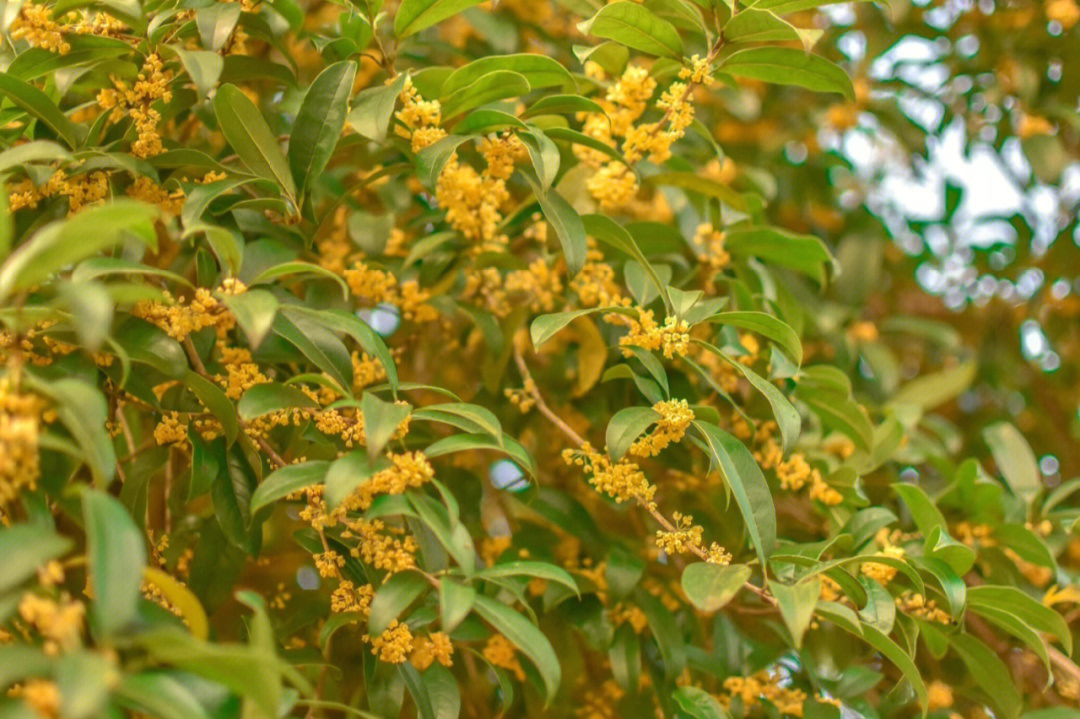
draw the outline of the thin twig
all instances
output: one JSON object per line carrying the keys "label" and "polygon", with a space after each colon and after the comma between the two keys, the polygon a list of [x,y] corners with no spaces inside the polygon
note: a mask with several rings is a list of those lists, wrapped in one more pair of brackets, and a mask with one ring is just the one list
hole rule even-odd
{"label": "thin twig", "polygon": [[[551,409],[541,395],[538,386],[533,379],[519,348],[515,347],[514,352],[514,359],[522,375],[527,390],[535,402],[537,409],[563,433],[569,439],[580,448],[586,445],[586,441]],[[668,532],[678,531],[675,525],[662,514],[650,503],[637,498],[637,505],[649,512],[656,522]],[[747,581],[744,587],[768,603],[774,604],[775,600],[766,590]],[[690,551],[704,561],[708,561],[708,556],[702,548],[697,546],[689,546]]]}

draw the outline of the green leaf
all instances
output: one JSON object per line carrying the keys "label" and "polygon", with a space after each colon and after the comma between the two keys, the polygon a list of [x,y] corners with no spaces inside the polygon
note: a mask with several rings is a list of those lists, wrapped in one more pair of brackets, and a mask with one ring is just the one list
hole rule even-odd
{"label": "green leaf", "polygon": [[277,317],[274,322],[274,331],[301,351],[311,362],[328,375],[342,388],[347,390],[352,387],[352,363],[350,354],[342,342],[324,326],[306,314],[287,312],[292,307],[286,307]]}
{"label": "green leaf", "polygon": [[530,183],[546,219],[555,231],[559,239],[570,275],[576,275],[584,265],[587,251],[587,238],[582,218],[568,201],[555,190],[547,191],[543,189],[538,178],[531,172],[523,171],[523,175]]}
{"label": "green leaf", "polygon": [[949,637],[950,644],[956,652],[961,657],[976,681],[989,697],[1001,716],[1007,719],[1018,717],[1023,707],[1023,699],[1011,675],[1008,667],[996,653],[980,641],[965,633],[959,633]]}
{"label": "green leaf", "polygon": [[335,509],[361,484],[367,481],[377,472],[390,465],[386,459],[371,460],[365,452],[354,451],[334,460],[326,474],[325,483],[325,495],[328,508]]}
{"label": "green leaf", "polygon": [[427,188],[434,190],[436,186],[441,173],[460,145],[471,138],[465,136],[449,135],[448,136],[421,150],[415,158],[417,179]]}
{"label": "green leaf", "polygon": [[547,128],[543,131],[553,140],[564,141],[583,146],[600,152],[614,160],[630,167],[624,156],[615,148],[595,138],[572,129],[555,126]]}
{"label": "green leaf", "polygon": [[725,230],[724,248],[734,256],[753,256],[771,264],[791,269],[806,275],[823,285],[827,277],[828,269],[836,262],[825,245],[818,237],[794,234],[776,228],[764,226],[737,226]]}
{"label": "green leaf", "polygon": [[0,152],[0,174],[12,168],[21,168],[33,162],[43,162],[64,161],[70,159],[70,153],[61,146],[48,140],[35,140],[11,147]]}
{"label": "green leaf", "polygon": [[565,586],[580,595],[577,584],[571,575],[560,567],[546,562],[534,561],[512,561],[494,565],[477,573],[476,577],[480,579],[496,579],[505,577],[524,576],[546,580]]}
{"label": "green leaf", "polygon": [[31,239],[20,246],[0,267],[0,301],[14,293],[44,282],[61,269],[89,257],[94,256],[128,238],[136,239],[156,251],[157,239],[153,221],[161,214],[157,207],[132,200],[122,199],[83,210],[75,217],[50,223],[35,233]]}
{"label": "green leaf", "polygon": [[524,76],[516,72],[501,69],[492,71],[480,77],[474,82],[447,95],[442,102],[443,117],[450,118],[476,108],[496,101],[525,95],[530,92],[529,82]]}
{"label": "green leaf", "polygon": [[733,493],[762,566],[767,566],[767,560],[776,543],[776,516],[770,490],[760,468],[750,452],[738,439],[709,422],[694,420],[693,425],[701,436],[710,458],[723,477],[725,482]]}
{"label": "green leaf", "polygon": [[431,405],[415,410],[412,415],[412,421],[423,420],[434,421],[454,426],[470,434],[486,433],[501,443],[503,435],[502,428],[496,416],[488,409],[478,405],[463,403],[444,403],[436,405]]}
{"label": "green leaf", "polygon": [[622,0],[604,6],[590,19],[577,25],[583,33],[611,40],[633,49],[652,55],[681,59],[683,51],[683,44],[678,32],[674,25],[656,15],[643,5],[626,0]]}
{"label": "green leaf", "polygon": [[222,300],[235,317],[238,325],[243,332],[252,350],[256,350],[260,346],[272,327],[279,307],[279,302],[273,294],[265,290],[257,289],[252,289],[239,294],[223,296]]}
{"label": "green leaf", "polygon": [[927,689],[919,671],[912,659],[899,645],[871,624],[856,624],[838,609],[841,605],[828,606],[827,603],[821,603],[816,610],[820,617],[828,620],[864,641],[879,652],[896,666],[915,690],[924,709],[928,703]]}
{"label": "green leaf", "polygon": [[731,42],[801,42],[807,52],[822,35],[822,31],[797,28],[768,10],[751,7],[742,10],[732,16],[724,26],[724,40]]}
{"label": "green leaf", "polygon": [[347,117],[347,123],[360,135],[380,143],[385,141],[397,99],[404,87],[408,75],[400,73],[391,84],[367,88],[358,94]]}
{"label": "green leaf", "polygon": [[13,103],[37,119],[50,129],[72,149],[78,148],[85,136],[85,130],[70,120],[45,93],[29,83],[5,72],[0,74],[0,94],[6,95]]}
{"label": "green leaf", "polygon": [[496,55],[477,59],[455,70],[444,82],[441,89],[441,98],[444,100],[458,91],[470,86],[478,80],[497,71],[509,71],[525,77],[530,90],[552,87],[575,87],[574,78],[564,66],[554,59],[545,55],[532,53],[518,54]]}
{"label": "green leaf", "polygon": [[392,575],[376,592],[371,603],[368,624],[368,632],[373,636],[380,634],[410,605],[430,587],[426,579],[419,573],[412,571],[403,571]]}
{"label": "green leaf", "polygon": [[296,117],[288,147],[288,159],[293,179],[301,194],[305,194],[326,168],[344,128],[348,104],[356,74],[356,64],[351,61],[343,61],[328,66],[315,78],[304,97]]}
{"label": "green leaf", "polygon": [[692,719],[731,719],[727,709],[717,701],[715,696],[697,687],[686,686],[677,688],[672,694],[672,700],[678,707],[681,712]]}
{"label": "green leaf", "polygon": [[116,457],[112,442],[106,430],[108,411],[105,399],[100,391],[94,386],[81,379],[65,378],[48,385],[47,392],[56,402],[56,410],[61,421],[78,444],[94,478],[95,485],[103,490],[113,478],[116,466]]}
{"label": "green leaf", "polygon": [[87,557],[90,577],[93,583],[94,600],[90,610],[96,627],[104,637],[112,637],[135,620],[141,594],[142,570],[146,562],[146,550],[143,537],[123,505],[117,499],[97,490],[85,489],[82,497],[83,515],[87,539]]}
{"label": "green leaf", "polygon": [[198,9],[195,14],[196,24],[203,47],[216,53],[222,49],[233,34],[241,15],[242,7],[228,4],[215,4]]}
{"label": "green leaf", "polygon": [[924,536],[928,536],[934,528],[939,527],[947,531],[947,524],[942,514],[924,490],[914,484],[902,483],[896,483],[891,486],[894,491],[904,502],[910,512],[915,523],[919,530]]}
{"label": "green leaf", "polygon": [[682,712],[692,719],[729,719],[730,715],[714,696],[699,688],[690,685],[677,688],[672,694],[672,699]]}
{"label": "green leaf", "polygon": [[749,206],[744,195],[721,183],[691,172],[662,172],[648,177],[646,181],[651,185],[676,187],[720,200],[733,208],[742,212],[746,212]]}
{"label": "green leaf", "polygon": [[558,94],[556,95],[549,95],[539,99],[535,102],[521,115],[522,119],[543,115],[574,114],[579,112],[592,113],[604,113],[603,107],[594,101],[577,95],[567,94]]}
{"label": "green leaf", "polygon": [[50,560],[63,555],[71,549],[72,544],[70,540],[57,534],[42,525],[19,524],[0,530],[0,556],[4,557],[4,566],[0,576],[0,595],[5,594],[31,577]]}
{"label": "green leaf", "polygon": [[544,684],[546,701],[549,705],[556,694],[561,682],[561,668],[559,660],[547,638],[541,631],[521,615],[506,605],[496,600],[482,595],[477,595],[474,606],[475,612],[509,640],[534,664],[540,675]]}
{"label": "green leaf", "polygon": [[194,393],[208,410],[221,422],[227,443],[232,444],[235,440],[239,432],[239,424],[237,420],[236,411],[232,403],[222,390],[215,384],[193,371],[189,371],[185,377],[184,381],[189,389]]}
{"label": "green leaf", "polygon": [[864,409],[849,396],[843,393],[826,389],[800,386],[796,389],[796,395],[813,409],[827,425],[834,426],[850,438],[861,449],[869,451],[873,441],[873,428]]}
{"label": "green leaf", "polygon": [[[815,609],[821,590],[821,579],[814,577],[799,582],[793,585],[789,585],[774,581],[769,581],[768,585],[771,592],[775,598],[785,623],[791,633],[796,648],[801,647],[802,639],[813,618]],[[890,596],[889,601],[893,602]]]}
{"label": "green leaf", "polygon": [[452,632],[472,610],[477,594],[476,590],[471,586],[463,584],[450,577],[444,577],[440,583],[439,591],[440,619],[441,627],[444,632]]}
{"label": "green leaf", "polygon": [[252,387],[244,393],[237,405],[237,411],[241,419],[247,422],[270,413],[293,408],[318,408],[318,403],[299,389],[290,386],[277,383],[262,383]]}
{"label": "green leaf", "polygon": [[192,81],[200,98],[205,99],[217,84],[221,76],[224,65],[223,57],[216,52],[209,50],[187,50],[177,46],[170,46],[173,51],[177,53],[185,70]]}
{"label": "green leaf", "polygon": [[653,284],[668,309],[672,309],[672,304],[668,290],[668,283],[663,281],[642,251],[637,243],[627,230],[607,216],[598,214],[590,214],[582,217],[583,224],[587,235],[594,237],[597,241],[626,254],[638,262]]}
{"label": "green leaf", "polygon": [[[387,377],[387,381],[395,397],[399,387],[399,382],[395,363],[384,341],[368,324],[353,313],[337,309],[314,311],[299,307],[290,307],[290,311],[311,317],[327,327],[347,335],[357,342],[366,354],[377,359],[383,367]],[[348,364],[351,370],[351,358]]]}
{"label": "green leaf", "polygon": [[330,465],[328,461],[307,461],[300,463],[287,465],[276,470],[267,476],[251,495],[250,502],[250,514],[254,514],[264,507],[307,487],[323,483]]}
{"label": "green leaf", "polygon": [[682,575],[681,586],[689,601],[702,612],[713,613],[727,605],[749,580],[752,573],[751,568],[746,564],[723,565],[706,562],[695,562],[687,566]]}
{"label": "green leaf", "polygon": [[437,441],[423,450],[425,455],[432,458],[458,452],[488,449],[507,455],[517,463],[528,474],[535,477],[537,470],[534,459],[522,445],[510,437],[504,437],[501,444],[494,442],[488,435],[466,434],[456,434]]}
{"label": "green leaf", "polygon": [[518,133],[518,137],[525,146],[529,155],[535,172],[542,188],[547,191],[557,176],[561,161],[560,154],[558,148],[542,130],[535,127],[529,131]]}
{"label": "green leaf", "polygon": [[770,405],[782,437],[782,449],[785,454],[791,448],[801,432],[801,417],[789,399],[772,383],[741,362],[733,360],[715,346],[701,341],[695,342],[718,356],[744,376],[757,390],[763,394]]}
{"label": "green leaf", "polygon": [[216,519],[222,531],[228,540],[237,547],[252,555],[256,554],[261,543],[261,528],[253,525],[253,513],[251,509],[251,499],[257,487],[255,475],[239,450],[239,445],[235,445],[224,458],[224,466],[220,466],[219,471],[211,480],[210,493]]}
{"label": "green leaf", "polygon": [[850,79],[843,69],[820,56],[809,54],[794,48],[776,47],[757,47],[736,52],[724,59],[720,67],[721,71],[740,77],[755,79],[776,84],[797,86],[820,92],[833,92],[841,94],[850,100],[854,100],[854,89]]}
{"label": "green leaf", "polygon": [[1006,482],[1014,494],[1030,505],[1043,490],[1036,458],[1027,441],[1013,425],[1001,421],[988,427],[983,432],[984,439],[989,446],[995,462]]}
{"label": "green leaf", "polygon": [[122,703],[140,712],[166,719],[210,719],[210,716],[194,694],[182,683],[163,672],[146,673],[124,676],[115,692]]}
{"label": "green leaf", "polygon": [[409,416],[412,410],[411,405],[383,401],[371,392],[365,392],[361,399],[361,410],[363,415],[364,425],[365,442],[369,456],[373,457],[380,453],[393,436],[399,427]]}
{"label": "green leaf", "polygon": [[296,198],[296,187],[288,163],[275,137],[259,110],[238,87],[226,83],[217,90],[213,103],[219,126],[226,139],[244,164],[251,172],[278,185],[287,197]]}
{"label": "green leaf", "polygon": [[394,22],[394,32],[397,37],[404,38],[450,17],[468,8],[478,4],[484,0],[404,0],[397,11]]}
{"label": "green leaf", "polygon": [[969,587],[967,591],[967,604],[972,609],[989,607],[1008,612],[1040,631],[1050,634],[1060,641],[1067,654],[1072,655],[1072,637],[1067,623],[1059,613],[1015,587],[1003,586],[981,585]]}
{"label": "green leaf", "polygon": [[451,134],[460,135],[467,135],[484,134],[510,128],[521,130],[527,130],[527,125],[516,117],[508,113],[497,110],[481,108],[470,113],[452,128]]}
{"label": "green leaf", "polygon": [[888,402],[894,405],[907,404],[915,406],[925,411],[943,404],[957,397],[967,389],[976,377],[978,367],[976,361],[970,360],[949,368],[921,376],[901,386]]}
{"label": "green leaf", "polygon": [[773,316],[763,312],[751,311],[734,311],[715,314],[707,318],[708,321],[749,330],[761,335],[776,343],[797,366],[801,364],[803,352],[801,342],[798,335],[790,326]]}
{"label": "green leaf", "polygon": [[612,459],[616,461],[620,460],[630,447],[647,429],[651,425],[661,419],[660,413],[650,407],[627,407],[616,412],[609,421],[606,434],[606,442],[608,451]]}

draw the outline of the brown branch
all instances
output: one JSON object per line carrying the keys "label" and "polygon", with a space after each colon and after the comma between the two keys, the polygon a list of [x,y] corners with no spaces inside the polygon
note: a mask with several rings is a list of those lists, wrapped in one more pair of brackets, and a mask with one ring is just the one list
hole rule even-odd
{"label": "brown branch", "polygon": [[[529,371],[519,348],[515,346],[514,351],[514,359],[522,375],[527,391],[533,399],[538,410],[550,421],[569,439],[580,448],[588,443],[549,407],[539,391],[538,386]],[[668,532],[678,531],[675,525],[662,514],[650,503],[636,498],[639,507],[645,509],[664,530]],[[774,604],[775,600],[766,590],[748,582],[743,586],[767,603]],[[689,546],[690,551],[703,561],[708,561],[706,552],[699,546]]]}

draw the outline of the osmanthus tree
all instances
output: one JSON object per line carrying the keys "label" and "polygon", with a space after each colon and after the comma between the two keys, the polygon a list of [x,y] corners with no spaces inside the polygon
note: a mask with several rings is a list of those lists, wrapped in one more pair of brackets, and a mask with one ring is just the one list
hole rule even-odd
{"label": "osmanthus tree", "polygon": [[862,97],[841,67],[812,50],[824,32],[816,0],[509,1],[413,0],[335,4],[117,1],[3,5],[0,262],[0,498],[5,526],[0,532],[0,715],[7,717],[555,716],[1074,717],[1080,683],[1072,645],[1078,548],[1071,486],[1048,492],[1023,436],[1006,424],[991,432],[994,465],[962,459],[932,411],[971,380],[964,361],[882,393],[861,393],[850,344],[874,340],[878,329],[823,298],[840,268],[825,242],[769,222],[778,187],[767,165],[735,164],[723,151],[730,114],[769,85],[784,85],[778,124],[836,99]]}

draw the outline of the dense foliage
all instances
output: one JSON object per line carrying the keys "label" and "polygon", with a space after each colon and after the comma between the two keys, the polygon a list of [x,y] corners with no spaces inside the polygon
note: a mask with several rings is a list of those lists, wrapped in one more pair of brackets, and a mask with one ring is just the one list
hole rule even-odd
{"label": "dense foliage", "polygon": [[[1061,482],[1061,468],[1080,469],[1076,448],[1075,230],[1076,81],[1062,61],[1078,51],[1076,2],[829,4],[823,0],[502,0],[297,2],[293,0],[0,1],[0,520],[0,717],[582,717],[1078,717],[1080,680],[1071,645],[1080,602],[1079,480]],[[1052,226],[1033,209],[1005,218],[1015,234],[973,249],[953,237],[972,228],[957,185],[937,218],[906,216],[881,196],[887,172],[850,148],[861,134],[911,163],[949,122],[973,145],[1027,158],[1017,180],[1036,205],[1055,195]],[[879,64],[898,38],[925,35],[939,54],[923,58],[950,79],[932,87]],[[1015,339],[1036,318],[1062,339],[1055,363]],[[1028,266],[1050,258],[1061,274],[1032,281]]]}

